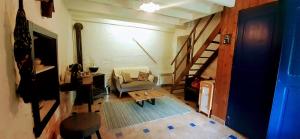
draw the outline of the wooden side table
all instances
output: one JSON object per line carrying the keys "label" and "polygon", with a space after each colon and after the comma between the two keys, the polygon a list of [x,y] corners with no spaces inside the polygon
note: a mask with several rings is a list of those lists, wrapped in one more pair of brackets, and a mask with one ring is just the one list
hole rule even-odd
{"label": "wooden side table", "polygon": [[91,112],[92,110],[91,106],[93,102],[93,77],[91,76],[84,76],[86,77],[82,77],[82,85],[87,88],[88,88],[89,91],[87,91],[88,93],[88,112]]}

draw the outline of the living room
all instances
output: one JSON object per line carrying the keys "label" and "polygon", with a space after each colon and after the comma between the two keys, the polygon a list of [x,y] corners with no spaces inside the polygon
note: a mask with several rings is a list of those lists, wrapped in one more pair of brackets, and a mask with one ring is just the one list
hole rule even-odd
{"label": "living room", "polygon": [[[290,28],[285,27],[297,21],[293,18],[299,11],[295,10],[299,3],[292,0],[281,2],[270,0],[249,0],[245,1],[225,0],[179,1],[159,0],[57,0],[0,0],[0,21],[1,25],[0,42],[1,46],[0,57],[1,106],[0,122],[0,138],[6,139],[33,138],[142,138],[280,138],[296,138],[300,136],[293,127],[299,127],[299,122],[290,122],[300,114],[296,110],[300,105],[295,103],[299,100],[297,88],[299,81],[298,76],[284,77],[286,63],[290,63],[290,72],[296,75],[299,70],[296,60],[284,61],[289,53],[299,46],[288,42],[296,41],[287,39]],[[282,88],[292,84],[288,93],[284,94]],[[282,83],[286,78],[294,78],[291,82]],[[292,9],[295,14],[287,14],[286,9]],[[289,93],[293,99],[285,99]],[[285,113],[285,117],[278,116]]]}

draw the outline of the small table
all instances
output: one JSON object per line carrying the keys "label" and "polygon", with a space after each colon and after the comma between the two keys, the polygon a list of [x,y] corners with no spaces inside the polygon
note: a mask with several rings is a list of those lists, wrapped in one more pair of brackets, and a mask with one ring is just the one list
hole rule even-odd
{"label": "small table", "polygon": [[88,112],[92,112],[92,108],[91,107],[93,106],[91,106],[93,102],[93,91],[92,87],[93,83],[93,79],[92,76],[84,76],[86,77],[82,77],[82,85],[88,88],[89,88],[88,95],[88,99],[89,97],[88,102]]}
{"label": "small table", "polygon": [[142,90],[140,91],[135,91],[127,93],[136,101],[136,102],[139,106],[143,107],[144,105],[144,101],[146,101],[153,105],[155,105],[155,98],[159,98],[164,96],[164,94],[156,90]]}

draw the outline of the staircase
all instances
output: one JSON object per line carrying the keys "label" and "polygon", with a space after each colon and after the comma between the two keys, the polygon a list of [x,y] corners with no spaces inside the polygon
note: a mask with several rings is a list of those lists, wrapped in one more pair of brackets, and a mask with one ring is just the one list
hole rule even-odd
{"label": "staircase", "polygon": [[[201,48],[200,46],[199,49],[195,50],[195,45],[199,39],[200,37],[207,28],[212,21],[215,15],[211,15],[204,25],[204,27],[199,31],[198,27],[201,20],[198,20],[196,24],[189,35],[187,39],[182,46],[175,57],[171,64],[175,67],[173,74],[174,82],[173,86],[171,90],[171,93],[176,90],[179,90],[184,88],[184,84],[185,78],[189,77],[193,77],[200,76],[211,63],[217,58],[218,52],[218,47],[220,43],[220,40],[215,40],[217,39],[217,35],[220,34],[220,29],[221,27],[220,22],[204,42]],[[212,45],[210,44],[217,44],[216,47],[211,47]]]}

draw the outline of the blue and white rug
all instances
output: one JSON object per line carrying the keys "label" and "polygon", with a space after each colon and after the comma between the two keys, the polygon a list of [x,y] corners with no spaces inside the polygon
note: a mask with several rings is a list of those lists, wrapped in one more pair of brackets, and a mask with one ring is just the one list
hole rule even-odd
{"label": "blue and white rug", "polygon": [[156,99],[155,105],[153,105],[147,102],[145,102],[143,107],[141,107],[134,102],[136,101],[118,102],[120,101],[114,102],[104,102],[102,106],[102,115],[100,115],[104,117],[105,124],[108,129],[112,129],[121,128],[133,125],[164,118],[172,116],[185,114],[191,112],[191,108],[179,102],[178,101],[168,97],[164,97]]}

